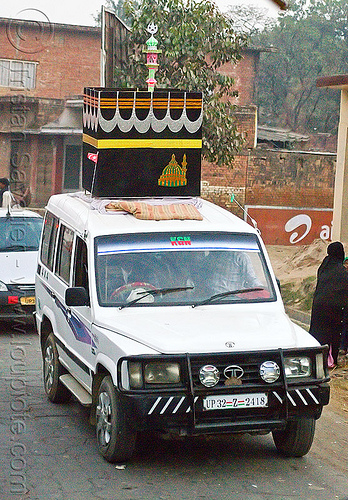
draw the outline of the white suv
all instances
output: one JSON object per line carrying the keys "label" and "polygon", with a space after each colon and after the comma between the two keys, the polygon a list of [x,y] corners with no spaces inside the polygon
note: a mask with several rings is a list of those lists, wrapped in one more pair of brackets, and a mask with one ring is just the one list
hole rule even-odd
{"label": "white suv", "polygon": [[65,194],[53,196],[48,203],[41,245],[36,283],[36,321],[42,349],[45,390],[50,400],[57,403],[67,401],[72,393],[84,404],[91,406],[91,419],[95,422],[99,451],[110,462],[131,458],[139,431],[155,430],[186,435],[241,432],[260,433],[272,432],[277,449],[285,455],[302,456],[308,452],[313,440],[315,423],[329,399],[327,364],[327,350],[305,331],[291,322],[285,313],[280,294],[265,248],[256,230],[228,212],[203,200],[195,200],[203,220],[140,220],[125,212],[108,213],[95,209],[92,199]]}
{"label": "white suv", "polygon": [[38,250],[43,220],[41,216],[34,212],[24,209],[14,209],[0,208],[0,320],[31,319],[35,308],[35,292],[34,288],[37,259]]}

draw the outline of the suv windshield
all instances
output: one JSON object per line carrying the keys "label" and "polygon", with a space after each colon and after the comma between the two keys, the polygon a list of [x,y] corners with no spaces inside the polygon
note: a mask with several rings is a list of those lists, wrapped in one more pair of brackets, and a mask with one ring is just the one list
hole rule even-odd
{"label": "suv windshield", "polygon": [[42,224],[43,220],[39,217],[14,217],[0,217],[0,252],[31,251],[37,251],[38,249],[40,239]]}
{"label": "suv windshield", "polygon": [[252,234],[214,233],[199,233],[175,235],[169,233],[147,234],[111,235],[96,238],[96,274],[99,303],[104,306],[149,305],[199,305],[203,302],[209,304],[276,300],[270,277],[256,236]]}
{"label": "suv windshield", "polygon": [[95,238],[97,292],[100,305],[124,307],[128,304],[133,306],[154,305],[199,305],[203,302],[209,304],[264,301],[275,300],[275,294],[266,264],[256,236],[252,234],[215,233],[192,233],[176,235],[170,233],[114,235]]}

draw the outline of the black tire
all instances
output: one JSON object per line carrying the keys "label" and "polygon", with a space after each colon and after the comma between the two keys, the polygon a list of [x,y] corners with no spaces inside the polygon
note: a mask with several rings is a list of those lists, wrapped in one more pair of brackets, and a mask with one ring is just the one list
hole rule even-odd
{"label": "black tire", "polygon": [[66,372],[59,361],[58,354],[54,339],[52,332],[47,338],[43,350],[43,368],[44,388],[49,400],[54,403],[66,403],[71,397],[71,393],[63,383],[59,379],[60,376]]}
{"label": "black tire", "polygon": [[297,457],[301,457],[307,454],[312,446],[315,430],[315,418],[302,418],[301,419],[289,422],[284,431],[275,431],[272,433],[274,442],[279,453],[286,456]]}
{"label": "black tire", "polygon": [[96,411],[96,433],[99,452],[109,463],[129,461],[134,451],[136,442],[136,432],[130,429],[126,421],[125,413],[122,409],[111,376],[106,376],[102,381],[99,388],[98,393]]}

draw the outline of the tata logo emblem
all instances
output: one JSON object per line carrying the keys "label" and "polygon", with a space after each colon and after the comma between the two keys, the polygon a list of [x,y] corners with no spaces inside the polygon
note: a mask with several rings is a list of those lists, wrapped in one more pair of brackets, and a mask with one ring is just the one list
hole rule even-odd
{"label": "tata logo emblem", "polygon": [[231,341],[227,342],[226,341],[225,346],[228,348],[233,348],[235,347],[235,343]]}
{"label": "tata logo emblem", "polygon": [[231,365],[227,367],[226,367],[224,371],[224,376],[228,379],[232,378],[235,379],[239,379],[244,375],[244,371],[240,366],[236,365]]}

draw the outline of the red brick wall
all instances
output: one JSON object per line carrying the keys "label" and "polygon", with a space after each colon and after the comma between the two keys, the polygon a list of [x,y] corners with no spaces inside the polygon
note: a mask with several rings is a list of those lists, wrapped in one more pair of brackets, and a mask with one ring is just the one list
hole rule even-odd
{"label": "red brick wall", "polygon": [[[73,26],[58,24],[52,25],[52,33],[48,32],[48,26],[44,25],[47,34],[42,43],[35,48],[34,42],[41,38],[40,26],[27,24],[22,42],[15,35],[15,26],[8,24],[10,20],[0,19],[0,58],[37,62],[36,88],[31,90],[25,90],[26,96],[54,98],[58,99],[73,95],[82,95],[84,86],[100,86],[100,55],[101,35],[100,28]],[[7,95],[17,93],[7,87],[0,87],[0,95]],[[8,33],[7,26],[10,26],[10,37]]]}
{"label": "red brick wall", "polygon": [[236,203],[231,201],[231,197],[235,197],[239,204],[244,206],[245,202],[245,186],[247,175],[248,155],[239,155],[235,157],[233,168],[223,167],[218,167],[217,165],[202,161],[202,188],[201,193],[202,197],[232,212],[243,218],[243,213]]}
{"label": "red brick wall", "polygon": [[239,132],[243,135],[246,141],[243,146],[244,150],[256,147],[257,140],[256,136],[257,114],[257,107],[249,105],[250,106],[239,106],[236,108],[235,115],[237,120]]}
{"label": "red brick wall", "polygon": [[204,159],[202,165],[202,180],[209,183],[209,185],[213,186],[246,188],[246,172],[248,160],[248,155],[239,155],[235,157],[233,168],[225,167],[220,167],[215,164],[206,162]]}
{"label": "red brick wall", "polygon": [[239,91],[239,95],[235,102],[237,105],[241,106],[255,104],[256,100],[255,86],[256,80],[256,75],[259,58],[259,51],[250,49],[249,49],[243,51],[243,56],[237,65],[226,63],[218,69],[220,73],[234,78],[235,82],[234,88]]}
{"label": "red brick wall", "polygon": [[220,167],[215,164],[202,161],[202,196],[212,202],[220,206],[228,209],[237,215],[242,216],[244,215],[236,203],[231,203],[231,197],[233,194],[241,205],[245,204],[246,183],[248,178],[247,171],[249,160],[249,149],[253,148],[255,144],[257,110],[256,106],[248,105],[250,106],[238,106],[235,113],[237,118],[239,132],[243,134],[246,140],[244,151],[234,157],[234,168]]}
{"label": "red brick wall", "polygon": [[327,208],[333,208],[333,203],[336,156],[330,154],[266,151],[257,149],[253,151],[249,162],[246,197],[246,204],[281,206]]}
{"label": "red brick wall", "polygon": [[255,149],[248,154],[242,154],[235,157],[233,168],[221,167],[206,162],[202,163],[202,179],[203,183],[202,196],[207,199],[240,215],[241,211],[234,202],[232,205],[230,201],[232,193],[241,205],[265,205],[286,207],[333,208],[335,168],[336,156],[329,153],[325,154],[315,153],[300,153],[289,151],[282,151]]}
{"label": "red brick wall", "polygon": [[248,161],[248,149],[253,148],[255,144],[256,126],[257,110],[256,106],[246,106],[244,107],[237,107],[235,114],[237,119],[237,125],[239,133],[243,134],[246,140],[244,147],[244,152],[236,156],[234,160],[234,168],[229,168],[219,167],[216,165],[203,161],[202,164],[202,180],[207,181],[210,185],[219,186],[232,186],[245,187],[246,179],[246,169]]}

